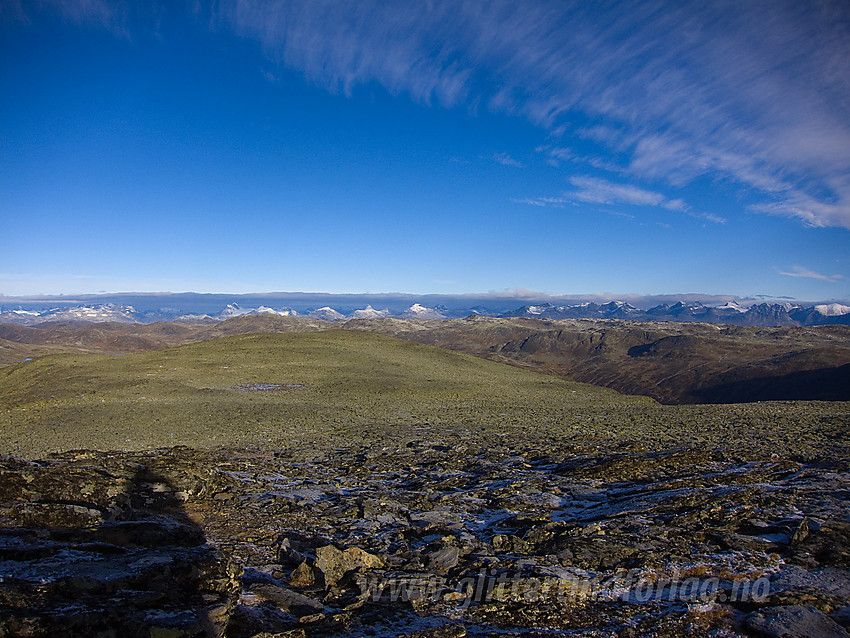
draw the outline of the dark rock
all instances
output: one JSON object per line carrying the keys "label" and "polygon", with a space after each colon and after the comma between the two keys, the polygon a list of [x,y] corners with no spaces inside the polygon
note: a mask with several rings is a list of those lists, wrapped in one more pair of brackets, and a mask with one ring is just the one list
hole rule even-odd
{"label": "dark rock", "polygon": [[529,548],[529,544],[524,540],[514,535],[498,534],[492,538],[491,544],[494,550],[500,553],[509,553],[524,554],[528,552]]}
{"label": "dark rock", "polygon": [[462,638],[467,635],[466,627],[461,624],[450,624],[444,626],[421,630],[411,633],[402,634],[398,638]]}
{"label": "dark rock", "polygon": [[850,604],[845,604],[831,613],[830,617],[841,625],[846,628],[850,626]]}
{"label": "dark rock", "polygon": [[791,544],[796,546],[803,542],[807,538],[809,534],[809,529],[808,518],[804,517],[798,527],[795,531],[791,539]]}
{"label": "dark rock", "polygon": [[794,606],[780,606],[760,610],[749,615],[745,621],[746,627],[762,636],[770,638],[809,638],[817,636],[819,638],[845,638],[850,635],[846,630],[824,613],[810,607]]}
{"label": "dark rock", "polygon": [[292,586],[304,589],[315,586],[319,580],[321,573],[314,567],[304,561],[293,570],[289,581]]}
{"label": "dark rock", "polygon": [[79,505],[60,503],[21,503],[13,506],[9,512],[9,516],[19,524],[24,527],[80,528],[96,526],[104,522],[102,511]]}
{"label": "dark rock", "polygon": [[429,567],[438,573],[445,573],[457,566],[459,559],[459,548],[451,546],[447,546],[428,554]]}
{"label": "dark rock", "polygon": [[322,611],[324,607],[322,603],[314,599],[294,591],[269,583],[260,583],[251,586],[250,591],[255,594],[267,600],[273,601],[281,609],[285,611],[289,611],[297,616],[302,616],[314,614]]}
{"label": "dark rock", "polygon": [[107,468],[88,459],[86,466],[59,460],[33,466],[0,462],[3,484],[1,508],[5,508],[6,522],[0,522],[0,635],[121,635],[127,638],[156,635],[183,636],[222,636],[235,603],[242,569],[220,551],[205,543],[203,531],[182,512],[170,484],[144,467],[130,463]]}
{"label": "dark rock", "polygon": [[[496,624],[506,636],[565,631],[580,635],[633,630],[635,635],[712,635],[710,631],[731,632],[733,619],[758,608],[752,624],[777,622],[772,608],[814,608],[841,624],[850,601],[850,576],[844,564],[849,550],[847,493],[850,483],[846,462],[822,464],[718,453],[699,447],[654,452],[645,439],[625,446],[594,438],[547,443],[545,456],[523,438],[470,429],[458,431],[466,450],[414,429],[415,446],[408,447],[404,427],[375,425],[375,442],[342,449],[298,445],[289,450],[234,449],[205,451],[182,448],[135,453],[76,453],[37,463],[0,459],[0,616],[6,633],[21,634],[29,624],[50,635],[105,632],[135,638],[132,621],[149,635],[213,635],[227,623],[227,638],[253,638],[257,635],[441,635],[464,631],[463,625],[446,625],[448,619],[476,624],[472,634]],[[707,591],[704,605],[667,594]],[[56,615],[75,604],[73,617]]]}
{"label": "dark rock", "polygon": [[356,547],[350,547],[343,551],[332,545],[327,545],[316,550],[316,568],[322,573],[326,589],[330,588],[337,584],[346,573],[359,569],[371,569],[383,567],[384,563],[381,558]]}
{"label": "dark rock", "polygon": [[278,549],[278,561],[282,564],[299,565],[304,562],[305,556],[293,546],[292,539],[285,537],[281,539]]}
{"label": "dark rock", "polygon": [[850,521],[832,519],[823,524],[816,533],[810,533],[798,544],[797,549],[811,553],[820,564],[832,565],[850,568]]}

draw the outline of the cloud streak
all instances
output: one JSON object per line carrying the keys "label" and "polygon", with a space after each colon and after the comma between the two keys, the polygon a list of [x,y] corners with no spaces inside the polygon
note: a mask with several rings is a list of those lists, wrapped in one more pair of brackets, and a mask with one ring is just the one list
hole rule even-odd
{"label": "cloud streak", "polygon": [[818,3],[757,0],[741,4],[730,0],[638,3],[531,2],[434,0],[426,3],[388,3],[370,0],[344,4],[327,0],[222,0],[216,18],[244,36],[258,39],[269,53],[314,82],[333,91],[351,93],[357,87],[377,81],[394,94],[407,94],[420,103],[483,108],[521,116],[553,131],[579,120],[607,123],[611,135],[599,144],[628,158],[626,170],[633,178],[659,180],[678,186],[702,176],[734,181],[763,200],[752,210],[798,218],[812,226],[850,226],[850,126],[845,115],[850,98],[850,10],[845,2],[829,1]]}
{"label": "cloud streak", "polygon": [[[613,206],[620,205],[663,208],[670,211],[681,212],[694,217],[702,218],[715,223],[726,223],[725,219],[715,215],[695,212],[681,199],[670,199],[661,193],[629,184],[615,183],[602,179],[586,176],[574,176],[569,179],[576,190],[564,193],[558,197],[541,197],[513,201],[538,206],[564,207],[568,205],[576,206],[580,203]],[[623,213],[618,213],[629,218],[634,216]]]}
{"label": "cloud streak", "polygon": [[519,161],[510,156],[508,153],[503,152],[499,152],[494,154],[488,158],[497,163],[501,165],[519,168],[523,167],[523,163]]}
{"label": "cloud streak", "polygon": [[357,86],[378,82],[395,95],[406,93],[421,103],[454,106],[469,97],[469,81],[473,71],[460,57],[451,42],[464,39],[455,24],[453,7],[448,3],[387,3],[371,2],[341,3],[328,0],[260,1],[224,0],[214,16],[218,21],[233,28],[241,35],[258,39],[267,51],[289,67],[303,73],[307,79],[332,91],[350,95]]}
{"label": "cloud streak", "polygon": [[628,184],[618,184],[596,178],[575,176],[569,180],[578,190],[572,193],[572,197],[583,202],[599,204],[624,204],[638,206],[660,206],[672,210],[681,210],[684,205],[680,200],[668,200],[660,193],[644,189]]}
{"label": "cloud streak", "polygon": [[12,19],[27,22],[34,11],[42,11],[58,15],[64,20],[80,25],[93,25],[104,29],[121,38],[130,38],[129,24],[132,16],[146,15],[152,18],[160,11],[159,7],[152,3],[145,5],[133,4],[125,0],[32,0],[28,1],[12,0],[7,3],[0,3],[0,22],[7,16]]}
{"label": "cloud streak", "polygon": [[778,271],[781,275],[798,278],[807,278],[831,282],[835,283],[844,277],[841,275],[824,275],[798,265],[796,265],[791,268],[791,272]]}

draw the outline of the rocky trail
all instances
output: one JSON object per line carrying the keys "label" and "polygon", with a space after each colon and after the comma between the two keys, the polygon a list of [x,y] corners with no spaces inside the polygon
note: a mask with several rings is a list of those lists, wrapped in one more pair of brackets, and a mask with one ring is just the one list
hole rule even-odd
{"label": "rocky trail", "polygon": [[846,461],[823,462],[739,456],[724,450],[697,447],[649,451],[633,444],[607,449],[591,443],[518,444],[496,436],[483,443],[440,443],[425,430],[392,447],[375,443],[323,449],[172,449],[131,453],[74,452],[36,462],[5,458],[0,466],[0,635],[230,636],[236,638],[263,636],[645,636],[846,636],[850,618],[850,474]]}

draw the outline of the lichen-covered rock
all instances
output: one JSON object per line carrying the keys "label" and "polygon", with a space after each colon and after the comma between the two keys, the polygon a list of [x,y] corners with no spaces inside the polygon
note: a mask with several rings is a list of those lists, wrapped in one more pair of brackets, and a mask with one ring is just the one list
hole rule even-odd
{"label": "lichen-covered rock", "polygon": [[460,549],[452,546],[447,546],[428,554],[429,566],[438,573],[445,573],[458,565]]}
{"label": "lichen-covered rock", "polygon": [[315,566],[322,573],[326,589],[334,586],[348,573],[360,569],[373,569],[383,567],[384,563],[380,557],[369,553],[357,547],[350,547],[344,550],[339,550],[332,544],[316,549],[316,557]]}
{"label": "lichen-covered rock", "polygon": [[606,441],[529,444],[518,434],[476,443],[477,432],[460,433],[462,445],[390,429],[372,444],[337,448],[298,446],[273,452],[253,449],[192,450],[184,448],[133,453],[74,453],[35,463],[3,458],[0,467],[0,625],[7,634],[55,635],[184,636],[331,636],[354,635],[397,636],[486,635],[495,624],[507,635],[567,632],[583,635],[740,636],[746,613],[752,628],[793,628],[791,609],[803,608],[812,627],[850,626],[850,577],[847,569],[850,474],[846,462],[815,464],[695,448],[648,453],[639,443],[610,450]]}
{"label": "lichen-covered rock", "polygon": [[0,525],[0,635],[65,636],[120,635],[124,638],[159,636],[223,636],[239,590],[240,566],[205,541],[203,530],[182,512],[171,483],[138,464],[107,462],[102,466],[89,456],[84,465],[66,459],[30,465],[4,460],[0,465],[3,486]]}
{"label": "lichen-covered rock", "polygon": [[320,574],[316,568],[308,564],[305,560],[293,570],[289,581],[292,586],[304,589],[315,586],[319,579]]}

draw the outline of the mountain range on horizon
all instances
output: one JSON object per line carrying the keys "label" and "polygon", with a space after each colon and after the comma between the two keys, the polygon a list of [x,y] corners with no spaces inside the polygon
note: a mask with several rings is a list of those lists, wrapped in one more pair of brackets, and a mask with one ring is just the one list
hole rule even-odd
{"label": "mountain range on horizon", "polygon": [[231,301],[222,308],[215,305],[223,295],[216,295],[205,304],[194,303],[157,305],[157,302],[175,302],[172,296],[137,296],[146,303],[127,303],[127,298],[102,298],[85,303],[77,303],[73,300],[45,299],[29,302],[19,298],[17,303],[0,305],[0,323],[35,325],[51,322],[91,323],[96,322],[145,323],[172,321],[188,323],[213,323],[240,316],[253,315],[304,316],[329,322],[390,317],[441,320],[477,315],[496,317],[524,317],[542,319],[610,319],[614,320],[692,322],[766,327],[787,326],[850,325],[850,305],[831,303],[764,302],[736,300],[672,300],[643,308],[621,300],[612,300],[602,303],[591,301],[558,305],[545,301],[516,306],[517,298],[498,298],[475,304],[461,296],[448,297],[429,306],[426,300],[409,302],[416,297],[409,295],[394,297],[386,296],[348,295],[338,307],[317,304],[328,300],[323,297],[279,298],[266,300],[270,304],[244,305]]}

